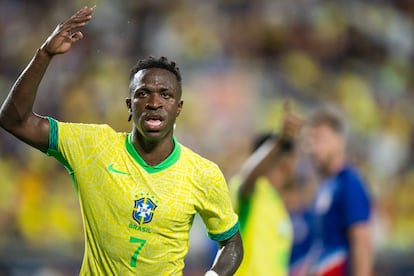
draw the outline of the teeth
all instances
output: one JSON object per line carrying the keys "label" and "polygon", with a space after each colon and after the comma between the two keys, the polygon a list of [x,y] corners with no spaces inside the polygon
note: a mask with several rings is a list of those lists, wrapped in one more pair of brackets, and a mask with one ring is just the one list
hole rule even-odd
{"label": "teeth", "polygon": [[150,127],[157,127],[161,125],[161,120],[156,120],[150,119],[152,120],[148,120],[147,123]]}

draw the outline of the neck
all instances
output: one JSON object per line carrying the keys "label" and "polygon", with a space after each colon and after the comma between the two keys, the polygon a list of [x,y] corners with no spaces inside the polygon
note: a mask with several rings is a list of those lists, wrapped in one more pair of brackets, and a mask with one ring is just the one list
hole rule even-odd
{"label": "neck", "polygon": [[330,161],[327,167],[325,172],[325,176],[332,176],[336,174],[344,167],[346,160],[345,154],[342,150],[340,153],[335,154],[333,158]]}
{"label": "neck", "polygon": [[148,165],[153,166],[157,165],[164,161],[172,152],[174,148],[173,134],[171,133],[160,139],[147,139],[138,133],[135,128],[132,132],[132,143],[134,147],[141,157]]}

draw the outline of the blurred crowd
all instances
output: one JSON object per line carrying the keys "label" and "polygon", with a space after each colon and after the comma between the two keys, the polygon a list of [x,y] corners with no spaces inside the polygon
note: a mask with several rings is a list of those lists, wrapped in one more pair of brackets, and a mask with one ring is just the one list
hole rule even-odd
{"label": "blurred crowd", "polygon": [[[130,131],[124,100],[128,92],[129,70],[140,57],[164,55],[178,62],[183,76],[184,109],[177,121],[176,135],[181,142],[220,165],[226,177],[231,178],[248,154],[252,137],[259,131],[274,129],[281,121],[283,102],[288,98],[292,100],[295,111],[303,116],[317,104],[332,103],[346,114],[349,125],[349,154],[364,174],[374,198],[374,237],[378,275],[398,275],[402,271],[413,271],[414,245],[414,203],[410,196],[414,193],[414,88],[412,63],[414,56],[414,2],[406,0],[387,1],[257,0],[166,1],[52,0],[22,1],[0,0],[0,102],[4,100],[15,79],[41,44],[58,23],[84,5],[96,5],[94,18],[85,29],[84,38],[67,54],[54,59],[41,85],[35,108],[37,113],[47,115],[63,121],[105,123],[120,131]],[[13,264],[16,269],[31,269],[39,261],[61,266],[61,275],[77,270],[83,251],[83,232],[76,195],[69,176],[58,162],[27,146],[0,129],[0,276],[3,266]],[[204,256],[207,246],[201,242],[207,236],[202,229],[196,231],[190,252]]]}

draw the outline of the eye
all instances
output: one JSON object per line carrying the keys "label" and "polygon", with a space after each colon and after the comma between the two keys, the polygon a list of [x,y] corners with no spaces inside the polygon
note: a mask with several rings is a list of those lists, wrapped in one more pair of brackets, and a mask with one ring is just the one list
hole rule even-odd
{"label": "eye", "polygon": [[160,96],[166,99],[170,98],[172,96],[166,91],[163,91],[163,93],[162,91],[160,95],[162,95]]}
{"label": "eye", "polygon": [[142,98],[142,97],[146,97],[148,94],[148,92],[144,90],[138,90],[135,94],[136,96]]}

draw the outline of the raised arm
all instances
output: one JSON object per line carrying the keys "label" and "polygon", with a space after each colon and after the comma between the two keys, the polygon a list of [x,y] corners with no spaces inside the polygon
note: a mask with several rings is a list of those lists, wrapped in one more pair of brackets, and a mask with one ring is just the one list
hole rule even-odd
{"label": "raised arm", "polygon": [[236,271],[240,265],[243,258],[243,247],[241,237],[239,232],[238,232],[228,240],[219,243],[219,249],[212,267],[204,276],[218,276],[216,275],[222,276],[233,275]]}
{"label": "raised arm", "polygon": [[277,137],[272,137],[268,139],[256,150],[253,153],[242,166],[239,173],[242,182],[239,191],[241,196],[245,198],[249,196],[253,190],[256,179],[265,173],[271,164],[273,160],[279,156],[287,146],[291,146],[295,138],[302,123],[301,119],[290,112],[289,104],[286,102],[285,109],[285,116],[280,133]]}
{"label": "raised arm", "polygon": [[47,119],[38,115],[33,112],[33,106],[39,85],[53,56],[57,54],[62,54],[68,51],[73,43],[84,37],[78,29],[86,25],[91,18],[93,10],[92,8],[84,7],[63,23],[59,24],[53,32],[36,52],[33,58],[18,78],[11,89],[0,110],[0,126],[24,142],[44,152],[48,150],[49,127],[49,123]]}

